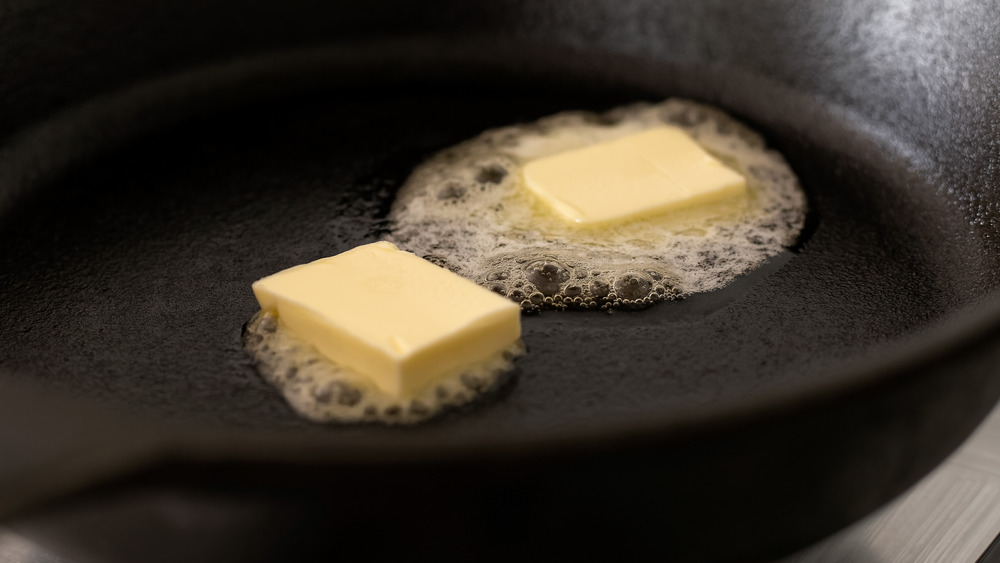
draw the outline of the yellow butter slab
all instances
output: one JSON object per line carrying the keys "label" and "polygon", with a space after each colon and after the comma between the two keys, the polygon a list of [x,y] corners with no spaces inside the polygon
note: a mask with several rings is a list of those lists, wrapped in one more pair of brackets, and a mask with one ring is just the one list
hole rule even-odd
{"label": "yellow butter slab", "polygon": [[520,309],[516,304],[453,273],[385,242],[377,242],[352,249],[341,254],[284,270],[255,282],[252,288],[262,309],[275,313],[281,324],[314,346],[330,360],[369,378],[382,391],[397,397],[408,397],[435,381],[505,348],[520,337]]}
{"label": "yellow butter slab", "polygon": [[523,167],[524,185],[553,210],[568,221],[579,224],[595,224],[640,218],[712,202],[746,193],[746,179],[708,153],[684,131],[675,127],[665,126],[617,139],[531,161]]}

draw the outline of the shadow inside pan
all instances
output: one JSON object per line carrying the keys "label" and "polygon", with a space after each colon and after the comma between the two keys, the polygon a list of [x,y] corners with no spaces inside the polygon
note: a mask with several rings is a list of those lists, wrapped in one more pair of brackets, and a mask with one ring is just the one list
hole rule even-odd
{"label": "shadow inside pan", "polygon": [[353,86],[254,103],[186,121],[103,155],[23,197],[0,217],[0,295],[7,310],[0,324],[0,364],[50,389],[161,418],[198,424],[357,434],[446,432],[476,436],[529,432],[544,428],[601,425],[722,401],[738,400],[806,381],[923,327],[969,298],[946,241],[962,237],[961,224],[916,187],[905,162],[891,155],[852,153],[844,147],[865,133],[844,122],[795,123],[792,128],[814,127],[826,144],[762,127],[751,115],[736,115],[762,130],[771,145],[784,153],[810,196],[812,223],[799,247],[721,291],[659,305],[644,311],[609,314],[548,312],[524,318],[524,337],[530,353],[518,362],[521,377],[497,399],[481,408],[414,429],[320,426],[298,419],[277,393],[256,374],[240,344],[240,327],[257,309],[249,284],[267,274],[376,240],[395,191],[413,167],[434,152],[487,129],[570,109],[600,110],[639,100],[657,100],[674,92],[558,81],[539,85],[514,73]]}

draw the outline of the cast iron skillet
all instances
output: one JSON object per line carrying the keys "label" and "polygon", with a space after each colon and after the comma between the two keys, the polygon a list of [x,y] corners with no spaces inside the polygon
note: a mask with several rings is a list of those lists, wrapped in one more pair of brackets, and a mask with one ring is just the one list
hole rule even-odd
{"label": "cast iron skillet", "polygon": [[[1000,68],[995,6],[871,3],[843,8],[776,2],[753,6],[734,2],[361,2],[73,2],[55,7],[29,0],[7,3],[0,27],[0,303],[0,384],[0,508],[7,512],[131,472],[125,487],[157,486],[261,500],[280,498],[288,526],[244,560],[318,547],[364,545],[370,558],[416,552],[425,556],[509,559],[556,547],[566,556],[643,555],[684,560],[763,558],[788,553],[868,513],[916,481],[962,441],[1000,396],[1000,306],[997,302]],[[811,222],[799,246],[723,291],[631,314],[542,314],[524,319],[525,356],[516,382],[479,409],[415,428],[317,426],[300,421],[255,373],[240,347],[240,326],[256,309],[248,284],[263,275],[379,238],[394,191],[423,157],[483,130],[568,109],[597,109],[677,95],[716,104],[756,127],[787,157],[811,197]]]}

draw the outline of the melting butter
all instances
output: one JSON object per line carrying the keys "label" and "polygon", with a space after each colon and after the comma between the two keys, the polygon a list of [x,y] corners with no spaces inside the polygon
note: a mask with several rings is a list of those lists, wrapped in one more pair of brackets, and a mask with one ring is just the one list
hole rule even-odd
{"label": "melting butter", "polygon": [[714,158],[679,127],[662,126],[631,135],[527,162],[523,167],[524,186],[565,219],[577,224],[590,226],[610,222],[641,218],[706,204],[730,197],[744,196],[746,192],[746,179]]}
{"label": "melting butter", "polygon": [[358,247],[337,255],[287,269],[254,282],[253,289],[263,312],[247,326],[244,343],[270,381],[280,387],[295,408],[314,419],[360,420],[372,416],[391,416],[395,422],[417,421],[448,406],[468,400],[491,387],[520,347],[520,310],[514,304],[450,272],[383,241]]}

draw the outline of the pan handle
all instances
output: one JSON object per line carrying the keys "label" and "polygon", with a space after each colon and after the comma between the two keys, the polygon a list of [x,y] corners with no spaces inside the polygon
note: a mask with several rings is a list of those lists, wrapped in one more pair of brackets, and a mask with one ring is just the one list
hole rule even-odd
{"label": "pan handle", "polygon": [[0,378],[0,516],[5,516],[38,503],[149,465],[162,453],[167,438],[145,425],[94,404],[84,405]]}

